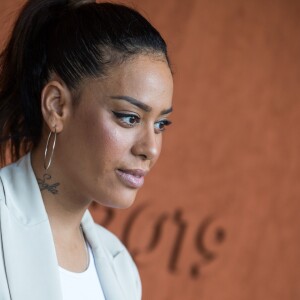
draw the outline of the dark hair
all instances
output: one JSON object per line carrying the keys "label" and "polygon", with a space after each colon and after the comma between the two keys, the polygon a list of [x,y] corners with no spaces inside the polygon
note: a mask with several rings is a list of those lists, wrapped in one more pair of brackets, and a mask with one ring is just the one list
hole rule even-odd
{"label": "dark hair", "polygon": [[108,3],[97,3],[89,1],[29,0],[23,8],[15,24],[9,41],[0,58],[0,148],[1,164],[4,165],[9,160],[14,161],[37,145],[41,138],[43,121],[40,102],[41,92],[53,72],[60,77],[71,91],[74,96],[83,78],[105,76],[112,65],[117,65],[138,54],[152,54],[161,56],[169,63],[166,44],[157,30],[142,16],[135,10],[123,5]]}

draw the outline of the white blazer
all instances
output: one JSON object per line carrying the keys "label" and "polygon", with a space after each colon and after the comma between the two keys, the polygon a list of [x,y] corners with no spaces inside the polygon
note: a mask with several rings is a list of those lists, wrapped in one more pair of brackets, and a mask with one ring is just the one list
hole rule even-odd
{"label": "white blazer", "polygon": [[[57,258],[52,234],[48,218],[37,182],[31,166],[30,153],[17,162],[0,170],[0,300],[63,300],[61,289]],[[90,214],[87,210],[82,220],[82,226],[93,253],[98,275],[106,300],[141,300],[141,283],[137,269],[127,250],[114,235],[94,222]]]}

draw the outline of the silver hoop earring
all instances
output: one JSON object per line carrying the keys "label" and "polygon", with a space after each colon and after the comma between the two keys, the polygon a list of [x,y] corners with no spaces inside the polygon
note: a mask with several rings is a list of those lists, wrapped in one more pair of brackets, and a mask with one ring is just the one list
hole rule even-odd
{"label": "silver hoop earring", "polygon": [[[51,164],[53,156],[56,143],[56,138],[57,134],[56,130],[56,126],[54,126],[54,133],[51,130],[48,137],[46,146],[44,156],[44,169],[46,172],[49,168]],[[46,163],[47,159],[47,156],[49,144],[52,134],[54,134],[54,138],[53,144],[50,156],[48,163],[48,164]]]}

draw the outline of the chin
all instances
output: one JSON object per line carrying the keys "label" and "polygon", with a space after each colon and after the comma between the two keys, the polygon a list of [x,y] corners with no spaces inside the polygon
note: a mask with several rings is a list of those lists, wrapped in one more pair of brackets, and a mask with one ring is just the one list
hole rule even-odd
{"label": "chin", "polygon": [[137,193],[137,192],[138,191],[134,190],[126,193],[120,193],[119,195],[112,197],[113,196],[107,197],[106,196],[107,201],[99,200],[93,200],[96,202],[101,205],[112,208],[123,209],[130,208],[128,207],[132,206],[135,201]]}

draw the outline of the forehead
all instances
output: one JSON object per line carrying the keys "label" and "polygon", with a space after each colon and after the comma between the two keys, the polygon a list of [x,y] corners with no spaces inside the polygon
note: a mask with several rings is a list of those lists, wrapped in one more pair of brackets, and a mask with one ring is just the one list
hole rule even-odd
{"label": "forehead", "polygon": [[173,87],[173,80],[171,71],[166,61],[156,56],[143,55],[139,55],[117,66],[113,67],[105,78],[100,78],[94,81],[92,85],[88,87],[96,93],[100,93],[108,98],[114,96],[129,96],[139,100],[150,106],[159,106],[159,109],[165,109],[171,107],[172,103]]}

